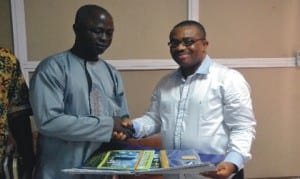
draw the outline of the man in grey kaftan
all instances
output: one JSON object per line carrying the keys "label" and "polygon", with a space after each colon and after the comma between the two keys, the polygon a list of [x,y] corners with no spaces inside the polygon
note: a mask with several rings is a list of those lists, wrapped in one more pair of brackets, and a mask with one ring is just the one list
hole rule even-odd
{"label": "man in grey kaftan", "polygon": [[[39,179],[55,179],[82,178],[82,176],[63,173],[61,170],[67,168],[77,167],[83,164],[88,157],[105,142],[109,142],[112,138],[112,134],[117,122],[116,118],[127,118],[129,115],[122,80],[117,70],[98,56],[104,52],[109,46],[112,40],[113,28],[112,16],[104,9],[95,5],[87,5],[82,7],[78,10],[73,28],[76,35],[76,40],[74,45],[71,50],[65,51],[47,58],[40,63],[33,76],[30,83],[30,100],[33,110],[36,123],[39,130],[38,147],[37,152],[38,160],[35,177]],[[102,178],[99,176],[93,176],[97,178]]]}

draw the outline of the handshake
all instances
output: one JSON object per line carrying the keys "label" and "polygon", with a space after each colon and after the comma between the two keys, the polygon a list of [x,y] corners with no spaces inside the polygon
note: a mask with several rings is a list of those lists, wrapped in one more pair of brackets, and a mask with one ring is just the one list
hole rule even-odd
{"label": "handshake", "polygon": [[114,124],[113,131],[112,135],[114,139],[123,140],[125,140],[129,138],[132,138],[135,131],[133,127],[132,122],[131,120],[127,118],[123,119],[118,118],[114,118]]}

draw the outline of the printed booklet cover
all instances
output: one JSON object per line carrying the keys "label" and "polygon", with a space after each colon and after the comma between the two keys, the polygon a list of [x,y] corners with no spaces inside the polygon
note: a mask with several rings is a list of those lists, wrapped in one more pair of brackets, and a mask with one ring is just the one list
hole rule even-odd
{"label": "printed booklet cover", "polygon": [[77,168],[65,169],[63,171],[68,173],[77,174],[103,174],[108,175],[123,174],[127,174],[131,175],[136,174],[172,174],[189,173],[189,174],[202,172],[207,171],[215,171],[215,166],[211,164],[206,162],[202,162],[199,156],[196,151],[192,150],[112,150],[91,156],[89,160],[85,164],[85,165]]}
{"label": "printed booklet cover", "polygon": [[89,167],[91,168],[95,167],[98,169],[103,169],[122,170],[135,170],[148,169],[151,167],[152,159],[153,161],[155,151],[153,150],[111,150],[92,157],[87,163],[85,167]]}

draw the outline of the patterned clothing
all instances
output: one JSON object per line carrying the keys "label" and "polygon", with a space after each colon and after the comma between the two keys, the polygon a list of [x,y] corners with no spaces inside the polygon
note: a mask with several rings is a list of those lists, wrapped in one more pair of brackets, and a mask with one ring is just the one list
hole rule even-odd
{"label": "patterned clothing", "polygon": [[[6,49],[0,47],[0,161],[4,160],[3,159],[7,142],[7,138],[9,130],[8,128],[7,115],[16,112],[23,110],[30,109],[28,97],[28,89],[25,81],[22,75],[20,65],[16,57],[10,52]],[[0,164],[2,169],[2,162]],[[0,177],[1,175],[1,170],[0,171]]]}

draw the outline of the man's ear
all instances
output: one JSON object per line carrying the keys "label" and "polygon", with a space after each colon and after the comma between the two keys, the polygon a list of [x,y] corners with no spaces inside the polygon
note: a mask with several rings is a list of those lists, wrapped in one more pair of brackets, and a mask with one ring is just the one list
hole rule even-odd
{"label": "man's ear", "polygon": [[204,46],[206,46],[206,48],[209,44],[210,43],[206,40],[203,41]]}
{"label": "man's ear", "polygon": [[206,53],[207,52],[207,48],[209,44],[210,43],[206,40],[204,40],[203,43],[204,49],[203,47],[203,52]]}
{"label": "man's ear", "polygon": [[79,32],[79,26],[77,24],[73,24],[73,30],[75,34],[78,34]]}

